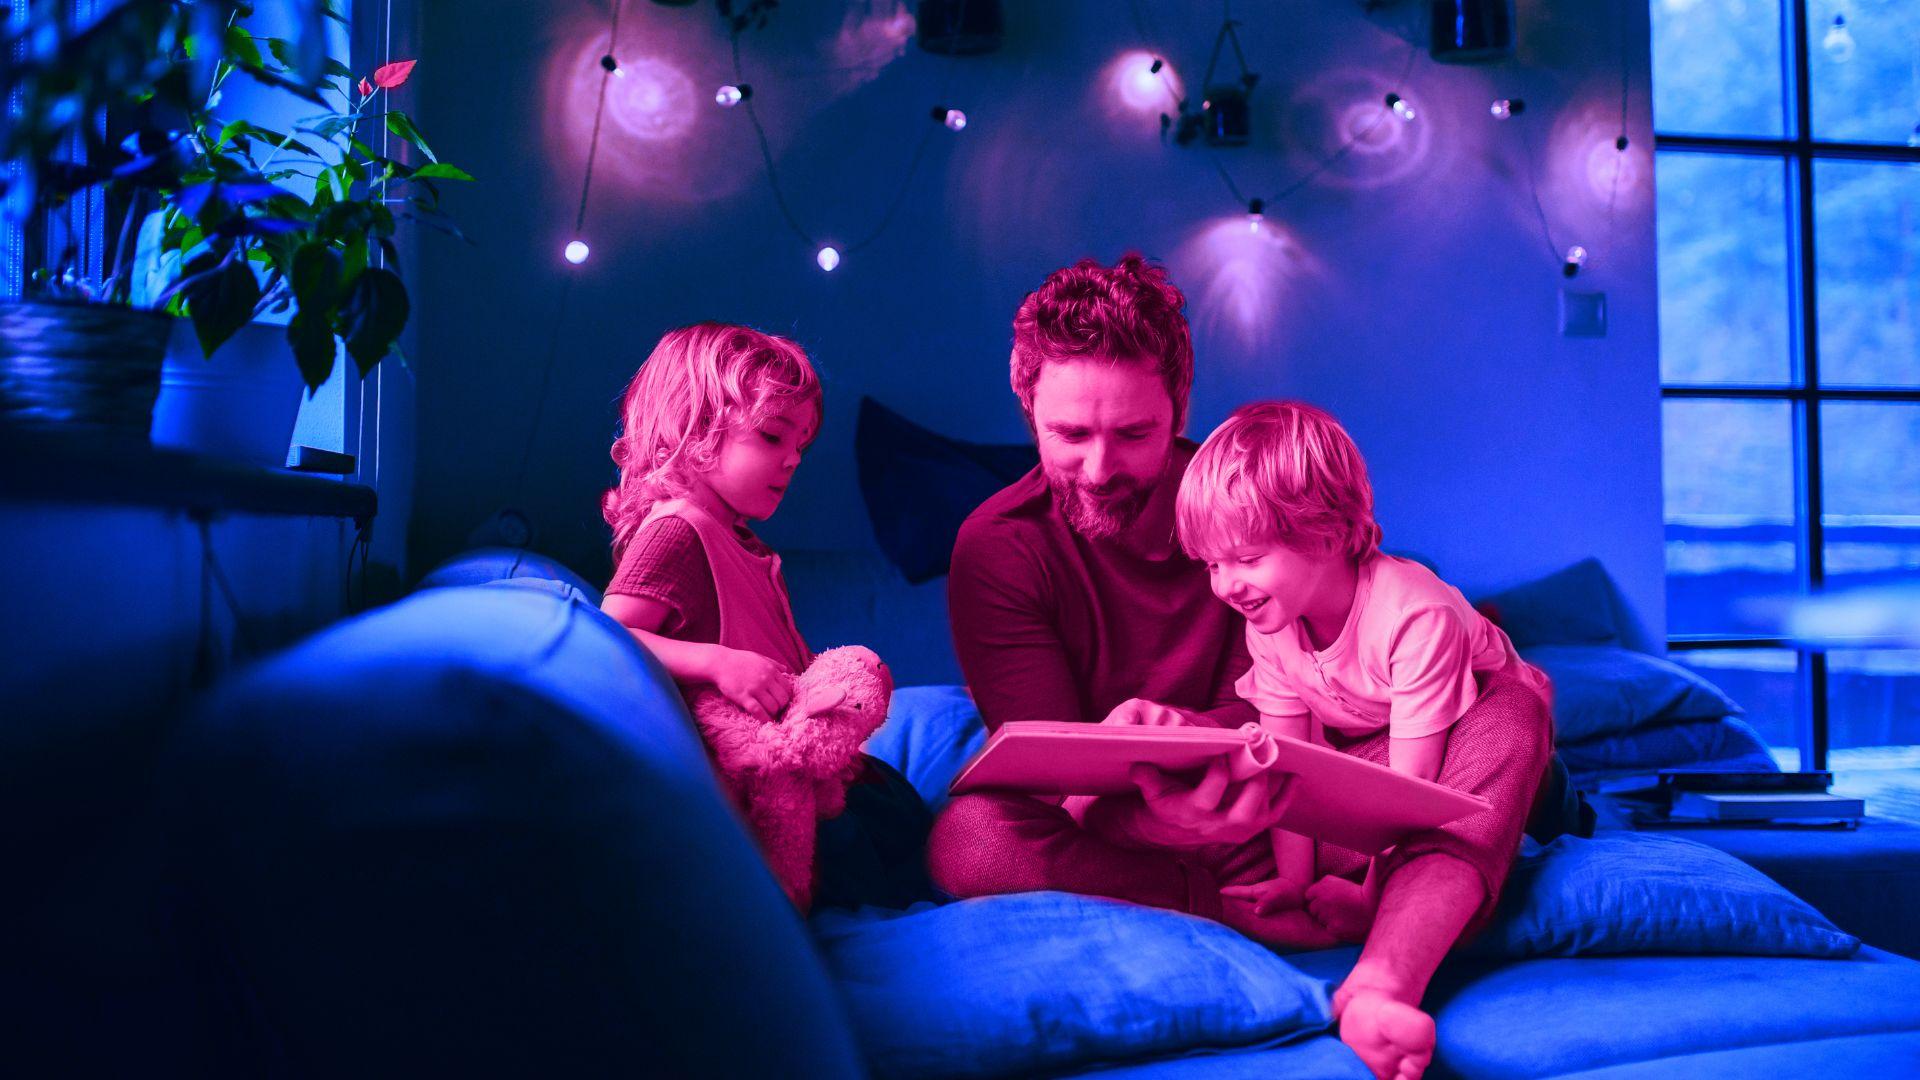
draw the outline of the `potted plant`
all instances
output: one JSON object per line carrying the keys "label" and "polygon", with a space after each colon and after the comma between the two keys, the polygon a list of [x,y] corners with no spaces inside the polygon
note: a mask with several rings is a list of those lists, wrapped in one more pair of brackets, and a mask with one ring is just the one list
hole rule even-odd
{"label": "potted plant", "polygon": [[[106,18],[137,9],[144,18],[122,16],[145,32],[146,63],[121,65],[128,76],[114,93],[133,101],[142,123],[93,174],[106,182],[152,193],[157,210],[141,215],[138,196],[130,199],[127,228],[139,219],[139,242],[131,245],[123,228],[112,275],[86,298],[100,305],[159,311],[189,318],[204,358],[212,354],[258,315],[289,312],[285,335],[301,378],[311,392],[329,378],[340,341],[363,376],[393,350],[411,307],[404,283],[395,271],[397,218],[410,218],[459,235],[439,206],[438,181],[471,179],[463,170],[437,160],[408,115],[384,107],[385,93],[407,81],[413,62],[390,64],[360,79],[326,55],[317,20],[337,17],[324,0],[310,0],[297,40],[255,36],[245,26],[251,5],[223,0],[129,0]],[[224,86],[237,74],[313,102],[320,110],[282,131],[220,113]],[[416,167],[372,150],[368,128],[388,131],[427,160]],[[89,53],[90,30],[74,36],[58,51],[74,61]],[[70,287],[71,275],[58,274],[43,283],[53,291]]]}

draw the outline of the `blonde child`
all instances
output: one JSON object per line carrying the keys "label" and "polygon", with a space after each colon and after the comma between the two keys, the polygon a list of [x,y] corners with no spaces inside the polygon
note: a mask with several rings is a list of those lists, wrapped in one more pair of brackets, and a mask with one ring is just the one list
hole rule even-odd
{"label": "blonde child", "polygon": [[[1240,408],[1205,441],[1186,473],[1175,504],[1180,541],[1190,555],[1206,563],[1214,595],[1245,615],[1252,666],[1235,687],[1275,733],[1347,747],[1385,731],[1387,763],[1397,772],[1444,783],[1450,732],[1475,704],[1490,678],[1515,676],[1540,695],[1543,712],[1550,690],[1546,676],[1519,658],[1505,633],[1471,608],[1459,592],[1418,562],[1381,553],[1366,465],[1351,438],[1330,414],[1299,402],[1262,402]],[[1275,829],[1276,882],[1237,887],[1239,894],[1263,898],[1304,897],[1308,911],[1335,935],[1354,941],[1365,936],[1380,897],[1380,859],[1369,862],[1365,884],[1329,874],[1317,881],[1313,840]],[[1495,891],[1505,874],[1504,863],[1482,870]]]}
{"label": "blonde child", "polygon": [[[814,657],[795,623],[778,556],[754,535],[747,522],[766,519],[777,510],[824,414],[821,385],[803,349],[790,340],[737,325],[703,323],[667,332],[632,379],[623,399],[621,431],[611,450],[621,478],[602,498],[602,512],[613,533],[614,574],[602,605],[688,689],[708,685],[763,722],[777,719],[792,696],[788,675],[802,672]],[[902,907],[937,896],[925,876],[923,852],[931,815],[908,781],[884,761],[862,754],[862,772],[847,793],[845,812],[818,827],[813,905]]]}

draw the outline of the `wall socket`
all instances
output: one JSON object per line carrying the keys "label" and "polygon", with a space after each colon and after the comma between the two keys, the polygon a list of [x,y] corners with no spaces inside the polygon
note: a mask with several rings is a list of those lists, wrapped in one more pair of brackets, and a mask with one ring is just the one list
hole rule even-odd
{"label": "wall socket", "polygon": [[1562,288],[1560,295],[1560,329],[1563,336],[1596,338],[1606,336],[1607,316],[1606,294],[1602,292],[1581,292]]}

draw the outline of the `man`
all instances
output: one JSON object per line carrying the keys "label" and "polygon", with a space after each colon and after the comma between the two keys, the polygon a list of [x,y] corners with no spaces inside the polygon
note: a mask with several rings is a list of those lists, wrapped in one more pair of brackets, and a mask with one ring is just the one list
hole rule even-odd
{"label": "man", "polygon": [[[957,656],[989,730],[1012,720],[1068,720],[1117,724],[1207,724],[1232,728],[1258,718],[1232,687],[1249,665],[1241,616],[1212,596],[1205,567],[1185,556],[1174,539],[1174,496],[1196,446],[1182,437],[1192,379],[1192,350],[1180,292],[1140,256],[1130,255],[1111,268],[1089,260],[1057,272],[1023,302],[1015,318],[1010,380],[1038,445],[1040,466],[978,507],[958,533],[948,588]],[[1221,760],[1197,778],[1138,770],[1135,795],[1060,799],[984,793],[954,798],[933,826],[928,867],[938,885],[960,896],[1052,889],[1105,896],[1214,918],[1262,942],[1298,949],[1328,947],[1337,940],[1299,905],[1254,904],[1252,886],[1276,877],[1269,831],[1286,807],[1288,776],[1268,773],[1232,782]],[[1501,883],[1440,846],[1399,863],[1388,877],[1362,956],[1335,999],[1343,1038],[1378,1075],[1417,1076],[1431,1057],[1435,1029],[1417,1005],[1435,968],[1463,930],[1486,916]],[[1513,756],[1489,777],[1498,805],[1508,806],[1491,843],[1515,846],[1547,757],[1545,733],[1515,731]]]}

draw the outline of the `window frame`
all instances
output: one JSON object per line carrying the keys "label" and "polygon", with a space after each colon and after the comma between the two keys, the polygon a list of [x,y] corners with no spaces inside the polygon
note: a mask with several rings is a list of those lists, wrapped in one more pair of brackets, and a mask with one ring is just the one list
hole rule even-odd
{"label": "window frame", "polygon": [[[1813,137],[1810,68],[1811,33],[1807,0],[1785,0],[1781,3],[1787,137],[1740,137],[1655,133],[1655,151],[1718,154],[1777,160],[1788,175],[1786,212],[1789,216],[1791,385],[1775,387],[1733,383],[1667,385],[1662,378],[1661,400],[1701,399],[1787,401],[1794,412],[1796,567],[1799,586],[1808,593],[1819,591],[1826,580],[1821,408],[1826,402],[1851,401],[1920,403],[1920,387],[1828,388],[1820,378],[1817,266],[1815,256],[1815,164],[1824,159],[1920,165],[1920,146],[1821,140]],[[1795,719],[1802,769],[1827,770],[1830,745],[1829,676],[1826,649],[1801,647],[1785,636],[1667,635],[1669,652],[1730,649],[1782,648],[1796,651],[1800,706]]]}

